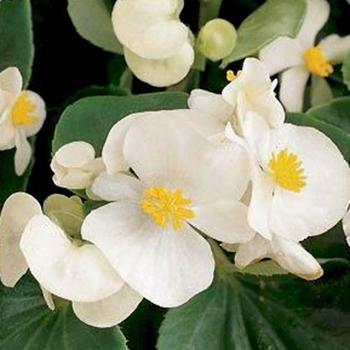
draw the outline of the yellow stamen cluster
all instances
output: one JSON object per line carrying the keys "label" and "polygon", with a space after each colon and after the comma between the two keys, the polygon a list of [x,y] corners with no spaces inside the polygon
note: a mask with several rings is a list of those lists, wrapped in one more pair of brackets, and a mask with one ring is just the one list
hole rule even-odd
{"label": "yellow stamen cluster", "polygon": [[235,71],[229,70],[226,73],[226,77],[227,81],[232,82],[237,79],[239,75],[241,72],[242,71],[238,71],[236,75],[234,72]]}
{"label": "yellow stamen cluster", "polygon": [[162,186],[156,186],[146,189],[144,192],[143,198],[141,202],[141,206],[145,214],[150,215],[156,224],[165,229],[169,222],[172,224],[174,230],[178,230],[182,228],[184,222],[187,220],[195,217],[194,211],[188,207],[192,203],[190,199],[183,196],[181,190],[170,190]]}
{"label": "yellow stamen cluster", "polygon": [[303,165],[296,154],[291,153],[286,149],[276,153],[278,154],[272,153],[271,159],[268,164],[271,171],[270,175],[271,175],[276,183],[281,187],[287,190],[294,192],[300,192],[302,188],[306,185]]}
{"label": "yellow stamen cluster", "polygon": [[12,119],[13,123],[19,126],[29,126],[34,124],[40,119],[32,114],[36,111],[36,106],[30,99],[27,92],[22,92],[19,96],[15,102],[11,112]]}
{"label": "yellow stamen cluster", "polygon": [[304,58],[306,67],[310,73],[317,75],[321,77],[327,77],[332,74],[334,70],[332,65],[328,60],[321,48],[318,46],[309,49],[304,52]]}

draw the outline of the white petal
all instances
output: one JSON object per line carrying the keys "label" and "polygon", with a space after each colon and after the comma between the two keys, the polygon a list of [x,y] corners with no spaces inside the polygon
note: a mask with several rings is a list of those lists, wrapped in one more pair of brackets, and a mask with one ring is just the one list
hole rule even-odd
{"label": "white petal", "polygon": [[27,224],[32,217],[41,213],[41,208],[39,203],[31,196],[24,193],[19,192],[10,196],[6,201],[1,212],[0,227],[0,275],[2,283],[6,286],[10,287],[14,287],[17,282],[26,272],[28,268],[24,257],[20,249],[19,245],[22,234]]}
{"label": "white petal", "polygon": [[91,303],[83,303],[73,302],[73,311],[78,318],[85,323],[92,326],[102,328],[112,327],[118,324],[127,318],[137,307],[142,300],[143,297],[126,285],[124,285],[122,289],[116,293],[105,299]]}
{"label": "white petal", "polygon": [[332,90],[326,79],[323,78],[316,75],[312,75],[311,78],[311,86],[310,95],[311,105],[312,107],[328,103],[334,98]]}
{"label": "white petal", "polygon": [[0,75],[0,90],[3,90],[12,95],[17,96],[21,91],[23,82],[22,80],[22,76],[18,68],[16,67],[9,67],[1,72]]}
{"label": "white petal", "polygon": [[204,205],[193,207],[195,214],[195,218],[190,220],[190,223],[205,234],[219,241],[227,243],[239,243],[246,242],[253,238],[254,233],[249,226],[247,220],[247,207],[242,203],[234,201],[223,200]]}
{"label": "white petal", "polygon": [[138,79],[156,87],[164,87],[176,84],[186,77],[194,61],[194,51],[191,44],[189,42],[185,42],[174,54],[166,58],[160,59],[147,59],[137,55],[124,47],[124,54],[128,66]]}
{"label": "white petal", "polygon": [[321,267],[315,258],[309,253],[298,243],[292,242],[275,236],[271,244],[273,258],[281,267],[290,272],[298,276],[307,280],[314,280],[319,278],[323,275],[323,271]]}
{"label": "white petal", "polygon": [[152,0],[152,7],[147,0],[120,0],[115,3],[112,15],[112,20],[115,32],[120,42],[126,47],[137,55],[149,59],[158,59],[165,58],[175,53],[184,43],[187,39],[188,33],[188,29],[178,18],[178,0]]}
{"label": "white petal", "polygon": [[269,256],[269,251],[270,241],[264,238],[257,233],[254,238],[248,242],[243,244],[240,244],[235,255],[235,263],[238,268],[242,269],[251,264],[260,261],[260,260]]}
{"label": "white petal", "polygon": [[350,199],[350,172],[349,167],[335,144],[326,136],[314,128],[297,126],[286,124],[282,127],[271,131],[270,140],[270,159],[273,152],[278,152],[285,149],[298,156],[302,164],[306,178],[304,187],[298,192],[287,191],[281,187],[276,188],[271,210],[271,226],[273,231],[279,235],[294,241],[299,241],[309,236],[322,234],[334,226],[345,215]]}
{"label": "white petal", "polygon": [[0,124],[0,150],[4,150],[11,149],[16,146],[15,145],[16,129],[12,122],[12,120],[9,109],[1,115]]}
{"label": "white petal", "polygon": [[303,46],[306,50],[307,49],[313,46],[318,33],[328,20],[330,12],[330,8],[329,3],[325,0],[307,0],[307,10],[305,18],[302,26],[298,34],[297,39]]}
{"label": "white petal", "polygon": [[224,100],[221,94],[215,94],[208,91],[199,89],[191,90],[190,96],[188,100],[188,104],[189,108],[200,112],[208,114],[217,120],[222,124],[226,125],[232,119],[234,115],[234,110],[232,106]]}
{"label": "white petal", "polygon": [[344,217],[342,222],[343,226],[343,229],[345,234],[346,240],[349,246],[350,246],[350,211],[348,211]]}
{"label": "white petal", "polygon": [[344,37],[340,37],[337,33],[332,35],[328,36],[322,40],[319,44],[326,56],[328,60],[330,60],[334,64],[341,63],[350,52],[350,35]]}
{"label": "white petal", "polygon": [[285,107],[287,111],[292,112],[302,112],[304,103],[304,94],[306,85],[309,78],[310,74],[305,68],[305,67],[301,65],[292,68],[282,73],[281,77],[280,90],[279,96],[281,101]]}
{"label": "white petal", "polygon": [[17,130],[16,136],[15,139],[16,150],[15,155],[15,171],[16,175],[20,176],[23,175],[27,168],[30,162],[32,154],[32,150],[31,146],[26,137],[24,133],[24,130]]}
{"label": "white petal", "polygon": [[115,174],[121,171],[127,171],[129,167],[124,158],[123,151],[123,147],[126,134],[132,124],[136,118],[143,118],[147,116],[148,112],[143,113],[138,113],[129,115],[118,122],[111,128],[104,144],[102,152],[102,157],[105,164],[106,168],[108,174]]}
{"label": "white petal", "polygon": [[86,164],[91,161],[95,158],[95,151],[92,145],[86,142],[80,141],[76,141],[64,145],[57,150],[54,156],[54,161],[60,165],[64,167],[71,168],[78,168],[82,167]]}
{"label": "white petal", "polygon": [[82,235],[100,248],[110,262],[126,282],[143,296],[154,303],[164,307],[174,307],[182,304],[198,293],[207,288],[213,280],[214,262],[209,244],[191,228],[186,225],[179,231],[163,230],[154,223],[152,219],[142,212],[140,206],[121,202],[109,204],[90,213],[87,217],[82,228]]}
{"label": "white petal", "polygon": [[42,293],[44,299],[48,307],[51,311],[53,311],[55,310],[55,306],[53,298],[53,295],[43,287],[40,284],[40,286]]}
{"label": "white petal", "polygon": [[259,58],[264,65],[266,66],[271,76],[293,66],[299,65],[304,63],[303,58],[303,50],[298,41],[294,39],[287,37],[279,37],[271,43],[266,46],[261,50],[259,54]]}
{"label": "white petal", "polygon": [[131,127],[126,137],[124,147],[124,154],[130,166],[141,180],[148,186],[159,185],[172,189],[182,189],[185,196],[189,196],[195,205],[217,199],[240,199],[247,187],[249,170],[246,154],[239,146],[233,144],[216,146],[209,142],[174,116],[176,112],[161,111],[154,113],[146,119],[140,120]]}
{"label": "white petal", "polygon": [[138,200],[141,196],[144,188],[139,180],[133,176],[119,173],[119,174],[110,175],[103,173],[95,180],[91,189],[93,193],[103,200],[110,201],[116,201],[129,199],[134,200]]}
{"label": "white petal", "polygon": [[20,243],[21,249],[26,259],[31,272],[41,285],[50,292],[62,298],[74,301],[85,302],[93,302],[107,297],[120,290],[124,283],[115,271],[111,267],[98,249],[91,244],[86,244],[79,246],[70,241],[60,227],[56,225],[44,215],[38,215],[31,219],[24,232]]}

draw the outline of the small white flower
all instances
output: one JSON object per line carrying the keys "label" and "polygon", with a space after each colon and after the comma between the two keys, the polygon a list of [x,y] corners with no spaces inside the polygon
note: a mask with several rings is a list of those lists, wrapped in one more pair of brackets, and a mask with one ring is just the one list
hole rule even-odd
{"label": "small white flower", "polygon": [[270,129],[264,119],[251,112],[246,115],[244,127],[247,147],[251,160],[252,195],[248,211],[248,220],[251,227],[265,238],[271,240],[275,234],[290,241],[298,242],[310,236],[322,234],[335,225],[345,214],[350,198],[350,172],[349,167],[339,150],[329,138],[314,128],[295,126],[287,123],[276,129]]}
{"label": "small white flower", "polygon": [[[227,153],[219,153],[218,148],[176,118],[172,118],[167,112],[161,111],[135,121],[126,133],[123,149],[123,161],[136,173],[138,178],[111,172],[112,168],[118,171],[119,155],[114,161],[111,153],[104,159],[108,173],[100,176],[95,182],[92,189],[100,198],[114,202],[90,212],[82,227],[82,236],[98,246],[116,270],[130,286],[152,302],[165,307],[172,307],[182,304],[196,294],[208,287],[213,280],[214,262],[210,246],[193,227],[218,240],[232,243],[248,241],[253,235],[246,222],[246,207],[238,201],[242,196],[247,185],[247,169],[245,164],[238,163],[235,152],[228,157]],[[119,142],[117,138],[110,140],[111,133],[105,142],[108,147]]]}
{"label": "small white flower", "polygon": [[[55,223],[46,215],[39,213],[30,219],[23,232],[20,241],[20,248],[31,272],[43,289],[45,298],[50,308],[54,308],[53,300],[51,294],[72,301],[75,314],[85,323],[98,327],[110,327],[122,321],[134,311],[142,299],[140,295],[129,288],[110,265],[96,246],[81,239],[79,231],[69,233]],[[47,214],[58,219],[56,199],[54,197],[54,204],[47,207],[53,210]],[[76,217],[82,226],[83,218]],[[60,222],[61,226],[65,228],[66,222]],[[72,212],[68,211],[67,216]],[[70,218],[73,220],[74,215]]]}
{"label": "small white flower", "polygon": [[152,5],[146,0],[118,0],[115,4],[112,15],[112,21],[116,35],[124,47],[125,58],[129,67],[139,79],[152,85],[161,87],[175,84],[184,78],[188,73],[194,61],[194,52],[191,41],[191,34],[188,28],[179,20],[179,15],[183,7],[183,0],[158,0],[152,1]]}
{"label": "small white flower", "polygon": [[61,147],[55,154],[51,163],[51,168],[54,172],[53,181],[57,186],[69,189],[89,189],[96,177],[105,169],[101,158],[96,158],[94,148],[89,143],[80,141],[75,142],[69,143]]}
{"label": "small white flower", "polygon": [[277,82],[271,82],[268,72],[263,64],[258,60],[254,58],[248,58],[244,60],[242,71],[238,73],[234,78],[231,78],[232,82],[225,87],[222,93],[224,99],[236,109],[244,110],[238,117],[239,129],[244,120],[239,120],[240,116],[244,117],[247,111],[252,111],[259,114],[266,120],[270,127],[277,127],[283,124],[285,116],[283,108],[281,104],[276,97],[274,92]]}
{"label": "small white flower", "polygon": [[329,18],[330,11],[330,7],[327,1],[323,0],[307,0],[307,13],[303,24],[296,39],[285,37],[280,37],[262,49],[259,56],[271,75],[281,72],[280,99],[288,111],[295,112],[303,111],[304,93],[306,85],[311,74],[324,79],[333,73],[333,65],[341,62],[350,50],[350,35],[342,38],[335,34],[326,37],[317,44],[315,44],[315,40],[318,33]]}
{"label": "small white flower", "polygon": [[22,91],[22,77],[18,69],[14,67],[10,67],[0,73],[0,150],[6,150],[16,148],[15,159],[15,171],[18,176],[22,175],[25,171],[30,161],[32,152],[31,146],[27,138],[36,134],[41,128],[44,122],[46,115],[45,104],[41,97],[35,93],[27,90]]}
{"label": "small white flower", "polygon": [[347,243],[350,247],[350,210],[349,210],[344,217],[342,221],[343,226],[343,230],[345,234]]}

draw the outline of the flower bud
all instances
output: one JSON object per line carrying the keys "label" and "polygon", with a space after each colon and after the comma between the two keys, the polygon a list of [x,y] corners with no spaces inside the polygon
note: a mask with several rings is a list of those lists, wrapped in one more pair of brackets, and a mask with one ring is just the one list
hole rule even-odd
{"label": "flower bud", "polygon": [[235,27],[229,22],[225,20],[217,18],[207,22],[204,26],[200,31],[198,39],[198,48],[201,53],[207,58],[213,61],[217,61],[226,57],[230,54],[236,45],[237,37],[237,33]]}

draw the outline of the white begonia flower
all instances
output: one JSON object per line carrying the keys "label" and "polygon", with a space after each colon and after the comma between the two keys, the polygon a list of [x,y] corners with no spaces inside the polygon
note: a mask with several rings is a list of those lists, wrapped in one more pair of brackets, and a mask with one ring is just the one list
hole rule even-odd
{"label": "white begonia flower", "polygon": [[225,87],[222,93],[224,99],[235,108],[244,109],[246,110],[238,116],[238,132],[244,120],[240,120],[240,117],[244,117],[247,111],[252,111],[262,116],[271,127],[277,127],[283,124],[285,118],[285,114],[282,106],[276,97],[274,92],[277,82],[271,82],[268,71],[265,67],[258,59],[252,58],[248,58],[244,61],[242,70],[232,79],[232,82]]}
{"label": "white begonia flower", "polygon": [[[251,227],[265,238],[271,240],[275,235],[291,241],[298,242],[310,236],[322,234],[335,225],[345,214],[350,198],[350,170],[340,151],[329,138],[314,128],[297,126],[286,124],[276,129],[270,129],[264,119],[250,111],[246,116],[244,127],[247,147],[251,160],[252,195],[248,211],[248,221]],[[236,142],[238,137],[231,136]]]}
{"label": "white begonia flower", "polygon": [[31,146],[27,139],[37,133],[41,128],[44,122],[46,115],[45,103],[39,95],[31,91],[26,90],[22,91],[22,87],[23,83],[20,71],[14,67],[10,67],[0,73],[0,150],[6,150],[16,148],[15,157],[15,171],[18,176],[23,175],[30,162],[32,151]]}
{"label": "white begonia flower", "polygon": [[86,142],[80,141],[75,141],[67,144],[58,149],[53,158],[51,164],[51,168],[54,173],[53,181],[57,186],[69,189],[89,189],[96,177],[105,169],[101,158],[96,158],[93,146]]}
{"label": "white begonia flower", "polygon": [[307,11],[305,19],[297,37],[294,39],[287,37],[280,37],[265,47],[260,52],[259,57],[269,71],[270,76],[283,71],[281,76],[280,99],[288,111],[293,112],[300,112],[303,110],[304,98],[304,93],[307,82],[311,74],[324,79],[333,73],[333,65],[341,62],[350,50],[350,35],[342,38],[335,34],[326,37],[317,44],[315,44],[315,40],[318,33],[327,21],[330,13],[330,7],[327,1],[323,0],[307,0]]}
{"label": "white begonia flower", "polygon": [[19,244],[23,232],[27,224],[33,216],[41,213],[41,206],[34,198],[27,194],[19,192],[12,195],[5,202],[1,212],[0,221],[0,277],[3,284],[8,287],[14,287],[15,285],[26,272],[28,268],[26,261],[20,249]]}
{"label": "white begonia flower", "polygon": [[[96,244],[116,270],[129,285],[143,296],[158,305],[165,307],[174,307],[182,304],[209,286],[213,279],[214,261],[209,244],[193,227],[218,240],[232,243],[250,240],[254,236],[246,222],[246,208],[239,200],[243,194],[247,185],[247,169],[244,163],[237,162],[236,152],[228,154],[218,152],[218,148],[179,120],[162,111],[133,123],[126,135],[123,149],[124,159],[128,165],[136,174],[138,178],[116,173],[105,174],[96,179],[92,189],[101,198],[113,202],[91,212],[87,217],[82,227],[82,237]],[[110,154],[105,160],[107,169],[111,170],[119,161],[108,163]],[[110,144],[109,135],[106,141],[106,145]]]}
{"label": "white begonia flower", "polygon": [[342,221],[344,233],[345,233],[346,240],[348,245],[350,246],[350,210],[349,210],[344,217]]}
{"label": "white begonia flower", "polygon": [[158,0],[152,1],[152,7],[148,0],[119,0],[115,3],[112,15],[112,20],[115,33],[119,40],[123,44],[126,62],[131,70],[139,79],[148,83],[151,85],[160,87],[172,85],[182,80],[188,73],[194,61],[194,53],[191,36],[192,35],[188,28],[180,21],[179,16],[184,4],[183,0]]}
{"label": "white begonia flower", "polygon": [[[41,213],[32,217],[26,226],[20,240],[20,248],[32,274],[41,285],[46,302],[50,308],[55,308],[50,293],[73,302],[73,309],[78,317],[85,323],[98,327],[110,327],[122,321],[133,312],[141,301],[142,297],[130,288],[126,284],[108,262],[96,246],[81,239],[78,232],[69,234],[47,216]],[[58,219],[57,209],[47,213]],[[56,203],[47,207],[51,209],[57,207]],[[61,221],[62,227],[67,224]]]}

